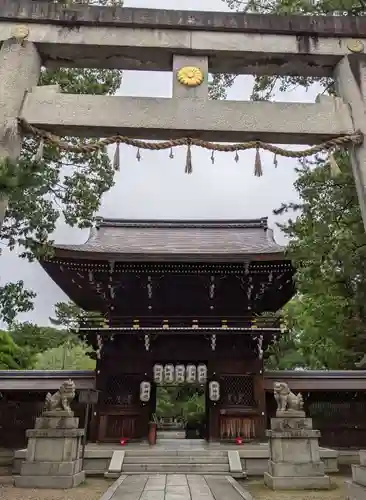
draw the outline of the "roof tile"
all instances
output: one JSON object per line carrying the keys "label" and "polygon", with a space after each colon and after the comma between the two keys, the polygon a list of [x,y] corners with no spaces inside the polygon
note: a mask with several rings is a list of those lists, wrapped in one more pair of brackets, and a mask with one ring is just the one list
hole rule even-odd
{"label": "roof tile", "polygon": [[99,219],[95,228],[92,229],[88,241],[81,245],[56,245],[60,249],[82,252],[125,254],[164,254],[175,255],[188,254],[192,255],[205,254],[233,254],[238,255],[253,254],[284,253],[284,247],[280,246],[275,242],[272,230],[267,227],[267,218],[248,220],[196,221],[166,221]]}

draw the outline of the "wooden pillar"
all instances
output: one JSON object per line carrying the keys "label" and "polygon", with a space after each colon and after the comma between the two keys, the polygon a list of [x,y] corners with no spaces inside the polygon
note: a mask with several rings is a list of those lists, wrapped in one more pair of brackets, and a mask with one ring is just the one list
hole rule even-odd
{"label": "wooden pillar", "polygon": [[103,398],[104,383],[103,376],[104,376],[103,369],[103,358],[97,360],[96,365],[95,376],[96,378],[95,383],[95,388],[99,391],[98,403],[93,408],[91,420],[90,438],[92,442],[98,442],[100,438],[100,427],[101,423],[100,418],[100,408],[102,404]]}
{"label": "wooden pillar", "polygon": [[144,348],[144,353],[140,356],[144,358],[141,364],[141,380],[148,381],[151,383],[151,387],[150,400],[147,404],[143,404],[141,410],[140,420],[140,424],[141,428],[139,432],[139,438],[144,440],[148,438],[149,427],[149,423],[151,415],[156,412],[156,386],[153,380],[153,359],[151,349],[151,345],[148,351]]}
{"label": "wooden pillar", "polygon": [[89,430],[88,437],[89,442],[95,443],[97,442],[98,430],[97,412],[97,406],[93,404],[91,411],[91,413],[89,425]]}
{"label": "wooden pillar", "polygon": [[[26,92],[31,90],[33,86],[37,85],[39,78],[41,66],[41,61],[37,50],[34,44],[26,41],[27,31],[27,27],[15,27],[13,38],[5,41],[2,45],[0,51],[0,162],[7,158],[15,161],[20,154],[22,139],[18,125],[17,120],[20,115],[22,105]],[[0,197],[0,230],[4,219],[8,203],[8,198],[4,195]]]}
{"label": "wooden pillar", "polygon": [[263,364],[263,360],[258,360],[259,369],[258,373],[254,376],[254,395],[257,402],[258,415],[255,422],[255,435],[257,439],[262,439],[265,437],[266,423],[266,402],[264,386]]}
{"label": "wooden pillar", "polygon": [[[207,387],[206,404],[209,405],[208,411],[206,411],[208,419],[207,438],[210,441],[219,439],[219,403],[214,404],[209,398],[208,389],[208,384],[207,382]],[[216,357],[215,352],[211,352],[211,357],[208,361],[207,365],[208,377],[208,383],[211,379],[217,379],[217,368],[218,366]]]}

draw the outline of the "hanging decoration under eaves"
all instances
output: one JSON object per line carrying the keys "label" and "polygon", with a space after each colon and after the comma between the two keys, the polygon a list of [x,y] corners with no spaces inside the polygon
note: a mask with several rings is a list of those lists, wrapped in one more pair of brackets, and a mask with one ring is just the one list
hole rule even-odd
{"label": "hanging decoration under eaves", "polygon": [[166,141],[150,142],[118,135],[105,138],[86,144],[72,144],[65,141],[60,137],[31,125],[21,118],[19,123],[24,132],[39,138],[39,148],[34,159],[39,161],[43,154],[44,144],[49,143],[64,151],[83,153],[88,153],[103,150],[108,146],[116,144],[113,165],[116,171],[120,169],[120,144],[125,144],[137,148],[136,159],[141,162],[141,149],[157,151],[164,150],[169,150],[169,158],[174,158],[173,148],[180,146],[187,146],[185,172],[190,175],[193,170],[193,163],[192,146],[203,148],[211,151],[211,162],[215,163],[215,152],[227,152],[234,153],[234,161],[239,162],[239,151],[255,149],[254,170],[254,175],[258,177],[263,176],[262,163],[259,150],[270,151],[274,156],[273,163],[276,168],[278,164],[278,156],[301,159],[323,152],[329,152],[329,162],[332,175],[339,173],[339,168],[334,157],[334,152],[350,145],[358,145],[363,143],[363,134],[359,132],[339,136],[302,150],[295,151],[289,150],[261,141],[257,140],[233,144],[224,144],[205,141],[198,139],[185,137]]}

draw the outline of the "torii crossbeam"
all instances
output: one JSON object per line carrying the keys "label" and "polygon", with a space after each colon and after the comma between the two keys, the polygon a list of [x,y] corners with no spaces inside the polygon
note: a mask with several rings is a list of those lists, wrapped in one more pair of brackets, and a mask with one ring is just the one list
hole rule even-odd
{"label": "torii crossbeam", "polygon": [[[21,130],[9,135],[9,125],[19,118],[38,128],[61,135],[97,137],[113,134],[122,134],[133,138],[156,139],[174,139],[182,136],[222,142],[239,142],[255,140],[286,144],[316,144],[335,137],[359,131],[366,135],[366,66],[365,61],[366,21],[364,17],[330,17],[247,15],[235,13],[199,12],[99,7],[73,4],[66,9],[58,4],[29,0],[0,0],[0,157],[18,158],[21,146]],[[172,98],[144,98],[61,94],[56,87],[37,87],[41,66],[52,67],[114,68],[173,72]],[[208,100],[208,73],[225,73],[241,74],[321,76],[334,76],[340,97],[322,97],[315,104],[223,101]],[[351,158],[363,219],[366,227],[366,144],[356,144],[351,147]],[[195,85],[178,81],[177,73],[184,68],[192,68],[200,72],[203,80]],[[2,211],[7,207],[4,200]]]}

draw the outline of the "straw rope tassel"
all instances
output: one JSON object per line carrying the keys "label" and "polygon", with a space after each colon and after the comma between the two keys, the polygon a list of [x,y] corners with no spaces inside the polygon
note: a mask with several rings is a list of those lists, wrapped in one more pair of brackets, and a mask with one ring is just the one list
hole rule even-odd
{"label": "straw rope tassel", "polygon": [[191,144],[192,143],[188,142],[187,149],[186,164],[185,169],[185,173],[190,174],[192,173],[192,157],[191,148]]}
{"label": "straw rope tassel", "polygon": [[34,162],[41,162],[43,159],[45,142],[43,138],[41,138],[39,142],[38,147],[33,159]]}
{"label": "straw rope tassel", "polygon": [[4,128],[4,137],[9,139],[10,140],[14,140],[17,138],[18,132],[18,120],[16,119],[8,119],[10,120],[6,120]]}
{"label": "straw rope tassel", "polygon": [[117,141],[116,143],[116,147],[113,162],[113,167],[115,171],[119,171],[120,169],[120,141]]}
{"label": "straw rope tassel", "polygon": [[330,175],[332,178],[336,177],[342,173],[340,168],[336,160],[333,152],[332,152],[329,157]]}
{"label": "straw rope tassel", "polygon": [[257,145],[256,149],[255,162],[254,175],[258,177],[261,177],[263,174],[261,159],[260,154],[259,148]]}

